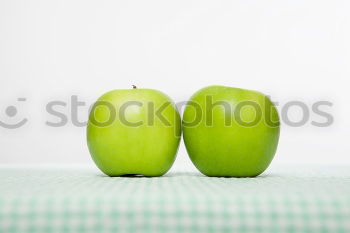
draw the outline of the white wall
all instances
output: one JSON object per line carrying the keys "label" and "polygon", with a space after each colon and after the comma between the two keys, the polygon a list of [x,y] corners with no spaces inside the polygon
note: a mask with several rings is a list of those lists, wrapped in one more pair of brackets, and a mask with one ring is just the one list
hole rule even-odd
{"label": "white wall", "polygon": [[[282,1],[278,0],[262,1],[255,0],[221,1],[188,0],[172,1],[152,0],[116,1],[50,0],[12,1],[0,0],[0,120],[15,123],[25,117],[30,121],[17,130],[8,130],[0,127],[0,163],[92,163],[85,142],[85,129],[69,125],[59,128],[51,128],[45,125],[46,120],[55,121],[45,111],[45,104],[52,100],[69,101],[71,95],[78,95],[80,99],[90,103],[107,90],[130,88],[131,84],[143,87],[158,89],[166,93],[176,101],[186,100],[197,90],[207,85],[218,84],[257,90],[264,92],[282,104],[292,100],[300,100],[310,105],[316,101],[323,100],[331,101],[335,105],[327,110],[334,116],[335,123],[330,127],[320,128],[309,125],[294,129],[283,124],[279,148],[274,163],[350,163],[349,83],[350,73],[350,2],[345,0],[304,0]],[[175,167],[191,166],[182,144]],[[10,104],[18,107],[18,114],[10,119],[4,111]],[[80,120],[86,119],[87,108],[81,108]],[[18,97],[28,98],[25,102],[16,101]],[[298,118],[297,109],[293,116]]]}

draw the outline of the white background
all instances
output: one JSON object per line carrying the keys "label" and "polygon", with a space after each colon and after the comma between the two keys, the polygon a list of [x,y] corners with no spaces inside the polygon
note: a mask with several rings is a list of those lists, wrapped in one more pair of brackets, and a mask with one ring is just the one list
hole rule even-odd
{"label": "white background", "polygon": [[[45,104],[53,100],[67,101],[68,106],[60,109],[69,115],[69,101],[71,95],[78,95],[80,100],[90,104],[104,92],[114,89],[125,89],[134,84],[139,87],[158,89],[168,94],[175,102],[187,100],[198,89],[213,84],[237,87],[262,91],[282,105],[290,100],[300,100],[310,106],[316,101],[323,100],[332,101],[333,107],[323,109],[332,114],[335,121],[331,127],[319,128],[310,125],[311,120],[324,120],[312,114],[310,120],[305,126],[297,128],[282,125],[280,144],[273,163],[299,163],[350,164],[350,104],[349,80],[350,76],[350,0],[311,0],[281,0],[261,1],[255,0],[223,1],[183,0],[174,1],[154,0],[147,1],[137,0],[132,1],[40,0],[0,0],[0,121],[14,124],[25,117],[30,121],[22,127],[15,130],[0,128],[0,163],[51,164],[79,163],[93,165],[85,142],[85,127],[74,127],[70,123],[60,128],[47,127],[44,122],[58,120],[45,112]],[[182,144],[173,169],[192,166]],[[5,113],[5,109],[11,105],[18,107],[18,114],[10,119]],[[86,120],[88,110],[86,106],[80,110],[80,120]],[[296,109],[290,113],[293,119],[300,119],[300,112]],[[26,102],[17,102],[18,97],[28,98]]]}

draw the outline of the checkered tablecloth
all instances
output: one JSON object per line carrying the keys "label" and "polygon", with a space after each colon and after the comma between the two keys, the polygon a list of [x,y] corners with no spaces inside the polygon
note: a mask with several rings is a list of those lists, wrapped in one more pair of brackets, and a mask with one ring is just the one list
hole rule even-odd
{"label": "checkered tablecloth", "polygon": [[257,178],[209,178],[196,173],[171,173],[163,177],[155,178],[109,178],[93,169],[56,169],[0,168],[0,232],[15,233],[43,232],[48,233],[81,232],[88,233],[111,232],[146,232],[153,233],[162,232],[185,233],[228,232],[264,232],[268,233],[299,232],[317,233],[326,232],[350,232],[350,167],[335,167],[303,168],[291,166],[287,169],[271,169],[263,175]]}

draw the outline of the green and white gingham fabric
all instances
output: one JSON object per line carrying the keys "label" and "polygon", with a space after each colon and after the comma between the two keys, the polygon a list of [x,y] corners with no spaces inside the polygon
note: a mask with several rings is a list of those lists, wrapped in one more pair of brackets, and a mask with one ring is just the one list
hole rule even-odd
{"label": "green and white gingham fabric", "polygon": [[270,169],[265,174],[257,178],[209,178],[196,173],[171,173],[163,177],[155,178],[141,178],[137,177],[111,178],[105,176],[94,169],[42,169],[0,168],[0,233],[33,233],[37,232],[50,233],[80,232],[91,233],[123,232],[128,233],[154,233],[161,232],[184,233],[257,232],[275,233],[292,232],[306,232],[310,233],[337,232],[341,233],[350,232],[350,167],[318,168],[297,168]]}

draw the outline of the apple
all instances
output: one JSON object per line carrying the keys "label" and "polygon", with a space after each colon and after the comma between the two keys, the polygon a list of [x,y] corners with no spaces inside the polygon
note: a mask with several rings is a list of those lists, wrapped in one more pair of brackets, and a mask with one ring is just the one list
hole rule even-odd
{"label": "apple", "polygon": [[263,172],[270,164],[275,154],[278,145],[280,126],[278,113],[276,108],[269,98],[260,92],[222,86],[210,86],[200,90],[193,95],[185,108],[183,118],[183,135],[186,148],[190,158],[199,171],[208,176],[229,177],[252,177],[257,176]]}
{"label": "apple", "polygon": [[133,89],[127,90],[117,90],[111,91],[101,96],[93,106],[89,116],[89,120],[87,126],[87,142],[90,153],[93,160],[99,169],[108,176],[136,175],[147,176],[160,176],[166,173],[172,165],[175,159],[181,136],[181,118],[172,100],[160,91],[149,89],[139,89],[135,87]]}

